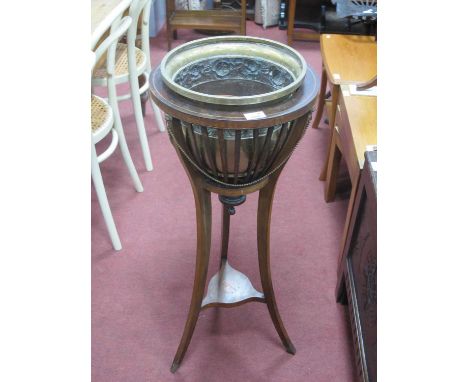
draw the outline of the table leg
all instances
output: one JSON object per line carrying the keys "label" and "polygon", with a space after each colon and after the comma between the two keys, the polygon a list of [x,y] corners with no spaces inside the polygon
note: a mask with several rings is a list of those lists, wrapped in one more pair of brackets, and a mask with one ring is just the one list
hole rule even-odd
{"label": "table leg", "polygon": [[295,10],[296,8],[296,0],[289,0],[288,13],[288,26],[287,33],[288,45],[290,46],[292,45],[294,29]]}
{"label": "table leg", "polygon": [[331,114],[329,117],[330,136],[329,141],[327,152],[324,165],[321,173],[319,179],[323,181],[326,179],[326,175],[328,164],[328,159],[330,156],[330,152],[332,145],[332,139],[335,122],[337,104],[338,102],[339,89],[340,89],[339,85],[333,85],[331,91]]}
{"label": "table leg", "polygon": [[335,295],[337,302],[341,302],[346,298],[346,294],[344,282],[344,269],[346,262],[344,258],[344,251],[348,233],[350,226],[352,214],[357,194],[360,175],[360,171],[359,174],[352,184],[352,188],[347,210],[347,212],[344,227],[339,249],[338,264],[338,271],[337,275],[338,277],[337,284],[335,290]]}

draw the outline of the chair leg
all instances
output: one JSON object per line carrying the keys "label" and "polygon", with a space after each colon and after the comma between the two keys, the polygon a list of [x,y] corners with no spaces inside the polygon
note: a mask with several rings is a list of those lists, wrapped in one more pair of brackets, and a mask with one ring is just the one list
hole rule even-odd
{"label": "chair leg", "polygon": [[139,137],[143,153],[144,160],[147,171],[153,171],[153,166],[149,147],[144,123],[141,105],[138,78],[135,73],[136,73],[136,67],[131,67],[129,62],[129,64],[131,95],[136,123]]}
{"label": "chair leg", "polygon": [[[147,77],[149,80],[150,73],[152,69],[151,66],[151,53],[150,46],[149,33],[146,27],[143,32],[144,32],[142,39],[142,48],[147,58],[147,62],[146,75],[139,76],[139,80],[143,77],[144,82],[139,84],[142,86],[145,84]],[[153,101],[149,95],[149,91],[146,92],[147,100],[149,97],[149,101],[153,110],[156,121],[156,124],[160,131],[163,132],[165,131],[165,124],[161,114],[161,112],[157,106]]]}
{"label": "chair leg", "polygon": [[165,123],[161,113],[163,112],[159,109],[159,107],[152,101],[154,100],[150,99],[150,103],[152,107],[156,121],[156,124],[159,129],[162,132],[166,132]]}
{"label": "chair leg", "polygon": [[[142,110],[142,114],[144,118],[146,115],[146,104],[148,100],[149,96],[148,94],[148,90],[140,94],[140,101]],[[143,74],[138,77],[139,88],[140,87],[141,88],[146,82],[146,78],[144,74]]]}
{"label": "chair leg", "polygon": [[324,66],[322,66],[322,72],[320,90],[318,98],[317,112],[316,113],[315,118],[311,127],[317,129],[319,125],[320,121],[322,117],[325,101],[326,95],[325,96],[328,78],[327,80],[327,74]]}
{"label": "chair leg", "polygon": [[96,191],[101,210],[103,214],[107,229],[111,239],[114,249],[118,251],[122,249],[121,243],[109,205],[102,177],[99,164],[97,158],[96,150],[93,142],[91,145],[91,167],[92,165],[91,171],[93,183]]}
{"label": "chair leg", "polygon": [[120,120],[120,118],[114,122],[114,127],[118,135],[119,141],[119,146],[125,163],[128,169],[134,185],[135,190],[138,192],[143,192],[143,188],[142,184],[135,167],[129,151],[128,147],[123,130]]}

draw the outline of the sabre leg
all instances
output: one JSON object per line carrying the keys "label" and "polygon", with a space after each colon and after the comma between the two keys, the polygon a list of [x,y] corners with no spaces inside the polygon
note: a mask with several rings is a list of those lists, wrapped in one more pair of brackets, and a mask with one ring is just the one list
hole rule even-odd
{"label": "sabre leg", "polygon": [[211,239],[211,193],[195,182],[196,183],[192,183],[196,206],[197,228],[197,251],[196,266],[192,297],[188,316],[182,337],[171,367],[171,372],[175,373],[183,359],[189,345],[200,313],[202,300],[206,282],[209,259]]}
{"label": "sabre leg", "polygon": [[280,316],[275,297],[272,283],[270,265],[270,229],[272,205],[274,193],[277,181],[281,171],[278,171],[266,186],[260,190],[258,203],[257,230],[258,257],[262,288],[270,315],[277,332],[288,353],[295,354],[296,350],[287,333]]}

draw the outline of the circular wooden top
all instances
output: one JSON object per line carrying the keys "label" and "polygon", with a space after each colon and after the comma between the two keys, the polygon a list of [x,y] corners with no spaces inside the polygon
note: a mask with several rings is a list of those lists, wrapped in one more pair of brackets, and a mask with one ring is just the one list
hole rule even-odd
{"label": "circular wooden top", "polygon": [[[151,72],[149,80],[151,97],[158,106],[166,113],[183,121],[210,127],[243,129],[244,128],[257,128],[268,127],[288,122],[298,118],[311,110],[318,94],[318,83],[316,75],[308,68],[302,85],[288,97],[263,104],[239,106],[229,106],[204,103],[186,98],[174,92],[164,84],[159,66]],[[252,120],[248,113],[257,113]]]}

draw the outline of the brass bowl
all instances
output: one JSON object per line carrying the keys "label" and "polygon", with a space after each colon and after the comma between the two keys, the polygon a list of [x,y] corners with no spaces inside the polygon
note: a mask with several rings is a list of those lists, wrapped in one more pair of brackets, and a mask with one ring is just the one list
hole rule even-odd
{"label": "brass bowl", "polygon": [[307,65],[304,59],[298,52],[283,44],[270,40],[244,36],[220,36],[197,40],[181,45],[167,54],[161,62],[161,73],[164,83],[175,92],[190,99],[207,103],[225,105],[249,105],[265,103],[287,97],[297,89],[303,82],[307,69]]}

